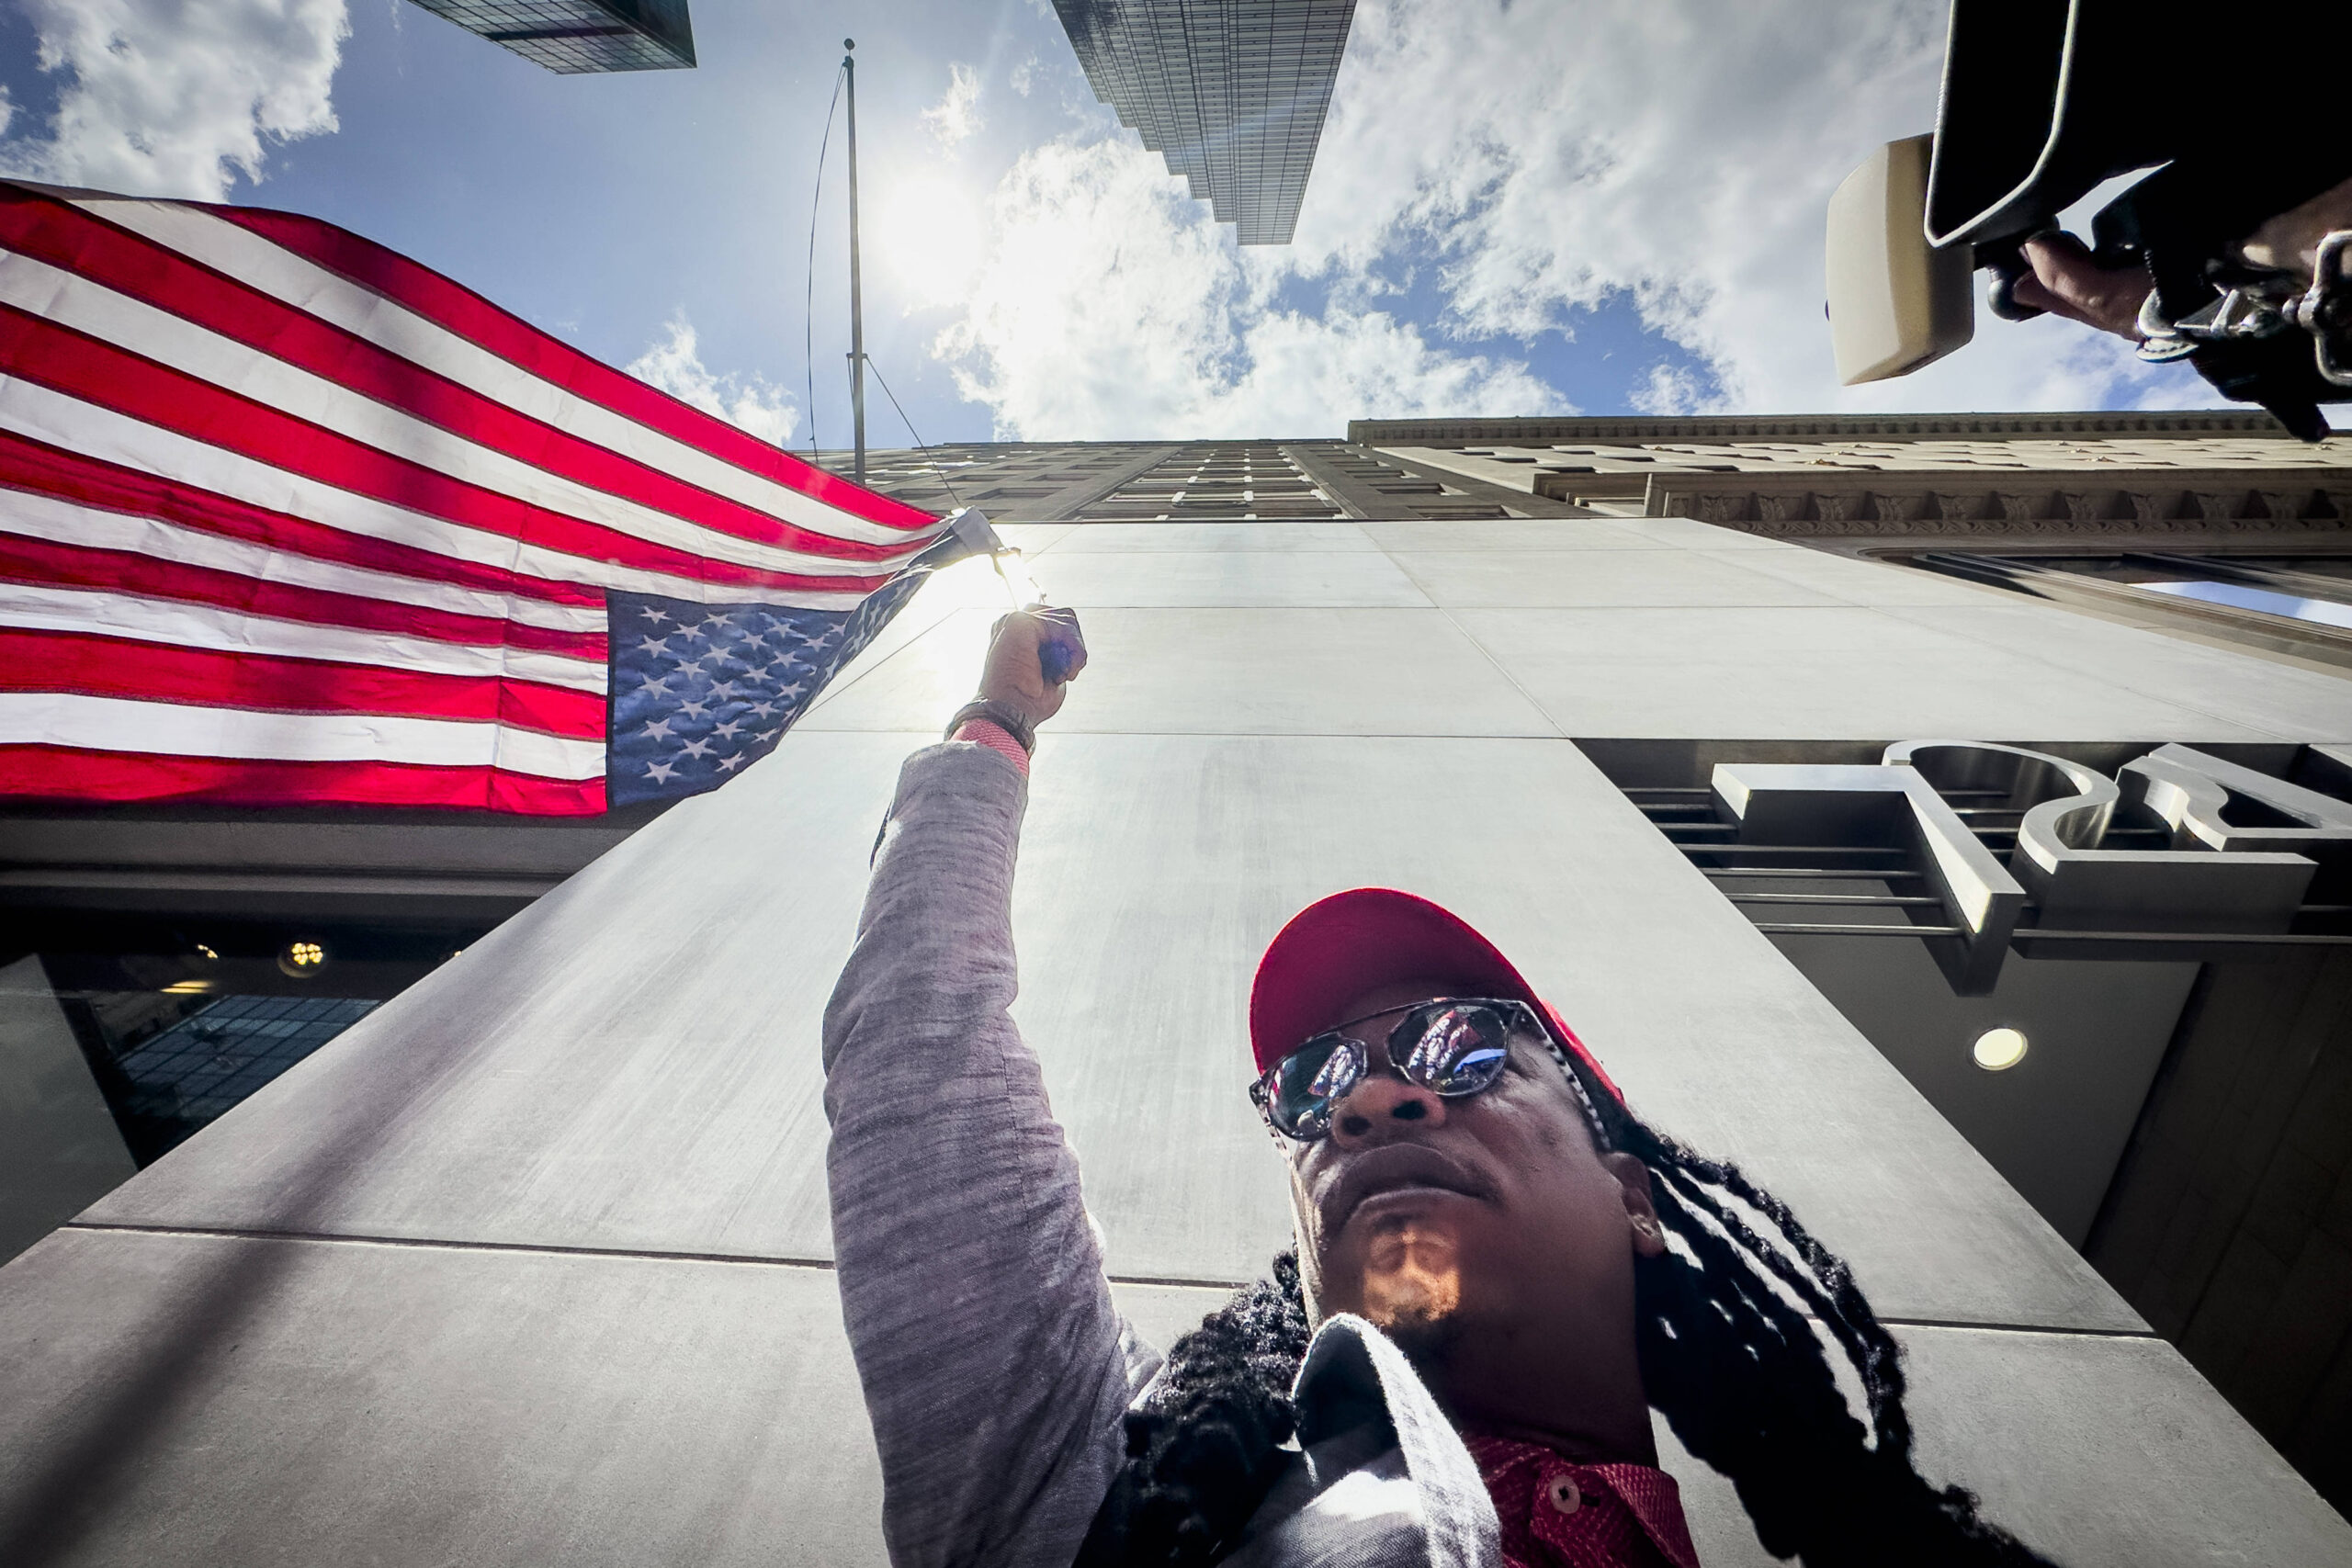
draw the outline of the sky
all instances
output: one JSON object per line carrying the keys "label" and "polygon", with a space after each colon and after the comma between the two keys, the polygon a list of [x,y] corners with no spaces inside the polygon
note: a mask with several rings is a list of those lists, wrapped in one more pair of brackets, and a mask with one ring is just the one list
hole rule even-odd
{"label": "sky", "polygon": [[2014,325],[1983,315],[1973,344],[1913,377],[1859,389],[1836,385],[1823,307],[1822,231],[1829,192],[1881,142],[1932,128],[1944,9],[1939,0],[1361,0],[1293,245],[1243,248],[1091,94],[1046,0],[691,0],[697,70],[558,77],[402,0],[0,0],[0,172],[101,188],[272,207],[334,220],[436,267],[540,327],[775,442],[847,444],[847,240],[843,126],[833,99],[844,31],[855,31],[866,349],[883,383],[868,390],[868,442],[949,441],[1338,436],[1354,417],[2204,406],[2212,394],[2188,368],[2142,367],[2121,343],[2052,319]]}

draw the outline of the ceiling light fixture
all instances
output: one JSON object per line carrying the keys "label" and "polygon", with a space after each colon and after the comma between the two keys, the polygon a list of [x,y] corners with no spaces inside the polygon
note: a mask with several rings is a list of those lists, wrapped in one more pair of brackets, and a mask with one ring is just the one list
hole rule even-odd
{"label": "ceiling light fixture", "polygon": [[1988,1071],[2001,1071],[2013,1066],[2025,1057],[2029,1044],[2027,1037],[2018,1029],[2003,1026],[1986,1031],[1977,1038],[1971,1051],[1977,1066]]}
{"label": "ceiling light fixture", "polygon": [[277,966],[289,976],[307,979],[315,976],[327,963],[327,953],[322,945],[315,941],[297,940],[288,944],[277,956]]}

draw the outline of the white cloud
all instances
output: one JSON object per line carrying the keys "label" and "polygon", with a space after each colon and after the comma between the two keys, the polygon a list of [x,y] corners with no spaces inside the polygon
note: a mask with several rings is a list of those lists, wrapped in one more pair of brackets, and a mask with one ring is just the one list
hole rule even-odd
{"label": "white cloud", "polygon": [[38,35],[40,69],[67,74],[48,134],[0,143],[0,164],[28,176],[125,192],[215,199],[225,197],[233,179],[260,180],[269,145],[336,130],[329,90],[349,26],[342,0],[22,0]]}
{"label": "white cloud", "polygon": [[1009,77],[1010,85],[1018,96],[1027,98],[1032,93],[1037,73],[1041,66],[1040,57],[1033,53],[1012,68]]}
{"label": "white cloud", "polygon": [[979,77],[974,68],[959,62],[950,65],[950,84],[940,103],[922,112],[919,118],[943,147],[952,148],[985,127],[978,107],[981,91]]}
{"label": "white cloud", "polygon": [[1088,141],[1057,141],[1021,157],[989,202],[988,251],[964,299],[961,318],[940,335],[936,351],[953,366],[960,391],[990,408],[1001,437],[1086,438],[1335,434],[1350,416],[1557,412],[1559,396],[1518,366],[1451,354],[1430,344],[1419,329],[1368,306],[1363,289],[1334,299],[1318,317],[1273,303],[1278,271],[1241,256],[1155,157],[1124,138]]}
{"label": "white cloud", "polygon": [[1698,411],[1708,403],[1707,390],[1688,368],[1662,362],[1652,367],[1645,379],[1630,394],[1629,402],[1640,413],[1663,416],[1686,414]]}
{"label": "white cloud", "polygon": [[760,375],[713,374],[700,360],[697,333],[682,310],[665,324],[665,336],[626,367],[628,372],[699,409],[725,420],[775,446],[787,446],[798,421],[799,409],[788,394]]}
{"label": "white cloud", "polygon": [[2052,320],[2022,327],[1985,318],[1976,344],[1912,378],[1854,390],[1836,386],[1822,310],[1822,230],[1829,191],[1878,143],[1932,126],[1946,6],[1929,0],[1585,0],[1569,25],[1556,6],[1484,0],[1367,0],[1360,8],[1304,212],[1294,265],[1354,268],[1415,243],[1442,253],[1453,307],[1477,332],[1527,333],[1566,323],[1571,310],[1621,294],[1712,370],[1727,407],[1792,410],[1835,406],[2056,407],[2132,400],[2188,375],[2143,370],[2122,344]]}
{"label": "white cloud", "polygon": [[[1837,386],[1823,313],[1822,231],[1829,191],[1879,143],[1932,125],[1946,8],[1940,0],[1587,0],[1573,10],[1527,0],[1362,0],[1294,246],[1238,251],[1159,162],[1091,107],[1082,130],[1023,155],[990,198],[981,261],[959,286],[958,318],[937,342],[965,393],[989,407],[1000,433],[1042,438],[1335,430],[1351,415],[1557,412],[1563,395],[1513,359],[1462,354],[1461,342],[1524,341],[1575,329],[1584,310],[1632,308],[1691,363],[1659,362],[1628,396],[1644,412],[1906,408],[2048,408],[2215,401],[2189,371],[2141,367],[2124,344],[2053,319],[2019,325],[1984,317],[1976,344],[1914,377],[1860,389]],[[1413,271],[1435,287],[1439,309],[1408,303],[1389,280]],[[1326,297],[1318,313],[1279,302]]]}

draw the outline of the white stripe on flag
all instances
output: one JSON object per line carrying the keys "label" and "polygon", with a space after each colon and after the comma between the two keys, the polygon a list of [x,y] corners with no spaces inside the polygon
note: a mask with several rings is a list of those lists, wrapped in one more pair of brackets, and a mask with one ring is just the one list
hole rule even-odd
{"label": "white stripe on flag", "polygon": [[575,780],[601,777],[605,769],[603,741],[566,739],[495,723],[340,714],[291,714],[51,693],[0,693],[0,744],[39,744],[121,752],[267,761],[394,762],[451,767],[492,766],[547,778]]}
{"label": "white stripe on flag", "polygon": [[903,541],[905,532],[876,524],[756,474],[557,386],[398,303],[317,265],[259,234],[196,209],[162,201],[84,198],[74,203],[84,210],[174,250],[535,419],[740,502],[835,537],[878,543]]}
{"label": "white stripe on flag", "polygon": [[266,617],[220,607],[108,592],[0,581],[0,625],[37,630],[123,637],[172,646],[372,665],[390,669],[480,678],[503,677],[601,694],[606,690],[606,665],[545,652],[462,645],[410,636]]}
{"label": "white stripe on flag", "polygon": [[[864,596],[859,590],[788,592],[761,588],[715,587],[689,578],[614,565],[396,507],[186,436],[20,378],[0,376],[0,428],[183,485],[336,528],[358,537],[404,544],[455,559],[514,570],[526,576],[708,603],[761,603],[833,609],[852,607]],[[810,575],[884,574],[896,564],[811,563]]]}
{"label": "white stripe on flag", "polygon": [[560,604],[322,560],[287,550],[182,527],[153,518],[93,507],[32,492],[0,492],[0,532],[96,549],[133,552],[160,560],[232,572],[259,580],[570,632],[602,634],[606,615],[599,606]]}
{"label": "white stripe on flag", "polygon": [[[28,256],[0,250],[0,301],[160,363],[202,381],[426,468],[526,503],[595,523],[650,542],[763,570],[797,572],[820,570],[833,558],[756,543],[563,478],[109,288]],[[907,544],[906,535],[893,533],[889,543]]]}

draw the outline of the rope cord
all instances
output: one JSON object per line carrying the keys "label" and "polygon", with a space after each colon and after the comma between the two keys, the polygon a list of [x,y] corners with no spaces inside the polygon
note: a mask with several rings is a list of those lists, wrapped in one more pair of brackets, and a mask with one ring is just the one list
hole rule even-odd
{"label": "rope cord", "polygon": [[951,501],[959,508],[963,504],[944,468],[932,454],[879,371],[870,353],[865,355],[867,365],[908,430],[910,437],[938,476]]}
{"label": "rope cord", "polygon": [[816,465],[819,452],[813,388],[813,289],[814,258],[822,180],[831,131],[845,74],[845,67],[837,68],[833,92],[820,143],[812,202],[808,249],[807,285],[804,299],[804,368],[807,389],[811,465]]}

